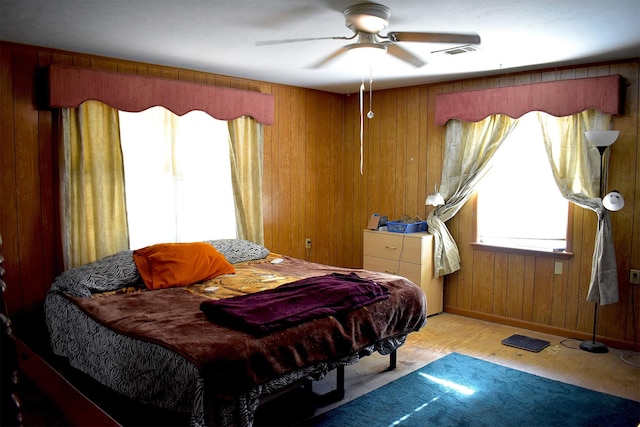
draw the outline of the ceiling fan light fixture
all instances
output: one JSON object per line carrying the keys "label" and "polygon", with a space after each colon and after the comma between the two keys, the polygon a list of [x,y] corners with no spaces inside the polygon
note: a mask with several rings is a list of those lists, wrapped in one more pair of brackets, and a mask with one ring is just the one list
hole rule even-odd
{"label": "ceiling fan light fixture", "polygon": [[386,54],[387,50],[386,45],[379,43],[358,43],[349,46],[348,55],[355,63],[360,64],[370,65]]}

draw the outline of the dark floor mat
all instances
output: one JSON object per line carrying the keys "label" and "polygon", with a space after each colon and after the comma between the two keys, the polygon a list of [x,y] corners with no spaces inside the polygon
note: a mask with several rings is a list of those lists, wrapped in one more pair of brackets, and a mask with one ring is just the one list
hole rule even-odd
{"label": "dark floor mat", "polygon": [[523,349],[529,351],[538,352],[550,345],[549,341],[542,340],[520,335],[516,334],[500,341],[505,345]]}

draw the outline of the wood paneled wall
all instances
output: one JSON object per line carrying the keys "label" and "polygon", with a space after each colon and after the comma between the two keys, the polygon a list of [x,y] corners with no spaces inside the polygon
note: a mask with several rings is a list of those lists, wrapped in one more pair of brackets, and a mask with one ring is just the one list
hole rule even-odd
{"label": "wood paneled wall", "polygon": [[[531,72],[375,92],[373,102],[377,123],[368,123],[366,142],[368,156],[364,200],[368,215],[374,212],[389,214],[390,218],[427,214],[423,200],[433,189],[441,174],[444,148],[445,126],[434,125],[433,107],[436,94],[566,79],[620,74],[624,79],[624,115],[613,118],[613,128],[620,131],[620,136],[611,149],[609,168],[609,190],[617,189],[624,195],[626,204],[623,210],[611,214],[618,269],[620,303],[600,306],[598,316],[598,339],[623,348],[638,344],[640,329],[640,286],[629,284],[629,269],[640,267],[640,150],[638,146],[639,110],[639,62],[635,60],[621,63],[584,66]],[[573,256],[495,251],[473,245],[473,203],[468,203],[447,224],[459,247],[462,270],[445,277],[445,311],[581,339],[589,339],[593,329],[594,304],[586,301],[590,278],[597,219],[595,213],[576,206],[573,210]],[[357,105],[353,101],[346,112],[347,121],[356,121]],[[554,275],[554,265],[557,260],[563,264],[563,275]]]}
{"label": "wood paneled wall", "polygon": [[[0,231],[3,235],[8,307],[18,319],[18,334],[42,338],[42,302],[51,282],[61,270],[57,208],[57,114],[43,107],[42,69],[53,63],[139,74],[260,91],[275,95],[275,125],[265,127],[264,192],[265,245],[273,251],[319,262],[354,268],[362,266],[362,230],[372,212],[389,215],[392,220],[404,215],[426,217],[429,211],[423,200],[440,179],[444,142],[444,127],[434,125],[433,110],[436,93],[596,75],[621,74],[627,83],[625,114],[613,121],[622,134],[612,149],[609,183],[625,196],[625,209],[612,215],[620,282],[621,302],[600,309],[599,333],[610,342],[630,346],[639,327],[637,315],[634,328],[632,312],[640,307],[640,286],[635,293],[627,283],[629,267],[640,268],[640,231],[638,123],[639,61],[551,70],[373,92],[372,102],[375,119],[365,119],[363,174],[360,174],[360,121],[357,95],[343,95],[191,71],[7,43],[0,44],[0,179]],[[585,301],[589,278],[596,222],[594,213],[574,208],[574,257],[562,260],[564,275],[553,276],[553,257],[476,250],[472,245],[472,209],[467,205],[448,225],[459,245],[462,258],[462,270],[445,278],[445,304],[448,311],[584,338],[590,335],[593,318],[593,305]],[[312,250],[304,249],[305,237],[312,238]]]}

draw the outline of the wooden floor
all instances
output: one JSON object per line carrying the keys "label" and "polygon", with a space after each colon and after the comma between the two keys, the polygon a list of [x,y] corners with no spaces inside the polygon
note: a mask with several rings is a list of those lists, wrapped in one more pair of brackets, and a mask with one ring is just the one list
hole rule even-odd
{"label": "wooden floor", "polygon": [[[446,355],[455,352],[555,380],[630,399],[640,401],[640,361],[637,353],[611,348],[604,354],[594,354],[579,349],[579,341],[445,313],[429,317],[426,326],[420,331],[409,336],[406,343],[398,350],[397,370],[384,372],[388,364],[389,357],[374,354],[363,359],[355,365],[345,367],[346,396],[344,400],[318,411],[323,412],[368,392]],[[514,334],[518,334],[549,341],[550,346],[537,353],[502,345],[500,341]],[[322,393],[333,387],[335,380],[331,375],[314,385],[314,391]]]}
{"label": "wooden floor", "polygon": [[[389,358],[376,353],[362,359],[357,364],[345,367],[345,379],[346,395],[342,401],[316,410],[315,415],[332,409],[413,371],[452,352],[456,352],[544,377],[630,399],[640,401],[640,369],[628,363],[640,364],[638,354],[611,348],[607,354],[592,354],[579,349],[579,341],[450,314],[442,313],[429,318],[427,324],[421,331],[411,334],[397,353],[397,369],[388,372]],[[142,408],[101,389],[90,379],[67,373],[66,378],[121,424],[126,426],[157,425],[180,425],[187,422],[180,417],[173,417],[154,408]],[[34,405],[23,405],[28,414],[25,425],[67,425],[54,413],[48,410],[36,400]],[[500,341],[516,333],[550,341],[550,347],[536,353],[502,345]],[[326,393],[335,387],[335,372],[331,372],[328,376],[312,386],[315,393]],[[278,418],[279,409],[273,410],[266,404],[262,413],[267,421],[274,415]],[[282,425],[277,423],[255,423],[259,425]],[[285,402],[288,408],[285,412],[291,412],[291,405]],[[300,420],[310,415],[306,413]]]}

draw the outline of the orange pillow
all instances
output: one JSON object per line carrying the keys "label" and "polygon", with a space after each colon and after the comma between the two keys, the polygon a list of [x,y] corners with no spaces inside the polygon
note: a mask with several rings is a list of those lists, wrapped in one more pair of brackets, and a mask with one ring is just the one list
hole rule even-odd
{"label": "orange pillow", "polygon": [[140,274],[147,288],[152,290],[172,287],[185,286],[210,279],[223,274],[235,273],[234,267],[212,245],[202,242],[192,243],[166,243],[153,245],[133,251],[133,257]]}

